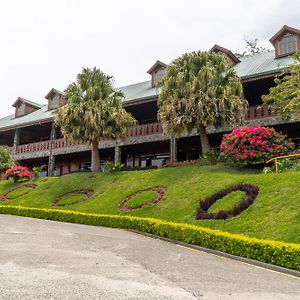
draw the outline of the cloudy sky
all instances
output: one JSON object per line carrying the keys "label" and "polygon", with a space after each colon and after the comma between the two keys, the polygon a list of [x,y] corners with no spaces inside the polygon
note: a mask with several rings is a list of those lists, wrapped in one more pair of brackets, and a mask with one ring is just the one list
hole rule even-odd
{"label": "cloudy sky", "polygon": [[147,80],[149,76],[146,72],[158,58],[166,63],[186,52],[196,50],[208,50],[216,43],[230,49],[234,52],[242,51],[245,45],[244,40],[258,38],[263,46],[272,47],[267,40],[285,24],[300,28],[300,0],[204,0],[153,0],[149,1],[133,0],[111,0],[107,1],[93,0],[12,0],[0,2],[0,102],[0,117],[13,113],[12,103],[20,96],[42,104],[46,103],[44,97],[52,87],[62,90],[73,81],[83,66],[98,67],[108,74],[115,76],[115,86],[121,86]]}

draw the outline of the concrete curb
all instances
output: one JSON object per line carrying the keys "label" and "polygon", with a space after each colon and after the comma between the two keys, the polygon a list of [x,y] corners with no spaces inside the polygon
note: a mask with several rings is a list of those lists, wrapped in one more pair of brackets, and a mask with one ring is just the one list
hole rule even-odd
{"label": "concrete curb", "polygon": [[168,242],[185,247],[198,250],[201,251],[218,256],[238,261],[251,265],[271,270],[275,272],[277,272],[289,275],[300,278],[300,272],[295,270],[286,268],[279,266],[266,263],[251,259],[243,257],[237,256],[227,253],[212,249],[206,248],[199,246],[182,242],[180,241],[174,240],[156,235],[148,233],[135,230],[126,230],[128,231],[148,237],[161,240]]}

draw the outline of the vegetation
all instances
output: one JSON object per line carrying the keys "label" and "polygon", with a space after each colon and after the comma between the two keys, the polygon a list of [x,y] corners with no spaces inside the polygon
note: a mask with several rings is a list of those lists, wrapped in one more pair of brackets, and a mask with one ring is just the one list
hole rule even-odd
{"label": "vegetation", "polygon": [[300,264],[299,260],[300,252],[300,245],[272,241],[246,237],[241,235],[232,234],[202,227],[184,224],[178,224],[155,219],[145,218],[141,218],[130,216],[119,216],[83,213],[61,210],[29,208],[14,206],[0,206],[0,213],[11,214],[39,218],[68,222],[129,229],[137,230],[184,242],[222,251],[235,255],[242,256],[293,269],[300,270]]}
{"label": "vegetation", "polygon": [[238,164],[251,164],[264,163],[269,159],[276,156],[284,155],[293,151],[295,146],[293,142],[285,136],[280,133],[276,132],[274,128],[261,127],[242,127],[235,129],[230,133],[224,135],[220,147],[224,154],[224,157],[228,162]]}
{"label": "vegetation", "polygon": [[201,142],[202,153],[208,152],[210,147],[206,131],[206,127],[210,125],[217,127],[239,123],[243,120],[248,103],[242,97],[242,87],[239,76],[232,70],[228,61],[225,57],[217,54],[197,51],[197,52],[187,53],[176,59],[167,67],[165,76],[162,80],[162,89],[158,99],[158,107],[159,105],[158,117],[162,124],[164,132],[172,135],[177,134],[186,130],[190,131],[197,129],[199,133]]}
{"label": "vegetation", "polygon": [[37,178],[41,177],[40,176],[40,174],[46,167],[46,165],[40,165],[42,166],[37,166],[32,168],[32,172],[34,177]]}
{"label": "vegetation", "polygon": [[247,57],[256,55],[261,53],[270,52],[270,49],[264,47],[259,45],[259,39],[257,38],[255,38],[252,40],[245,39],[246,44],[245,49],[246,50],[241,53],[235,53],[235,55],[239,58]]}
{"label": "vegetation", "polygon": [[0,170],[6,170],[12,167],[15,163],[13,158],[10,152],[8,147],[6,146],[0,145]]}
{"label": "vegetation", "polygon": [[[278,168],[277,172],[279,173],[296,171],[300,171],[300,157],[294,157],[296,158],[291,158],[279,159],[278,162]],[[267,174],[268,173],[274,173],[275,171],[275,163],[274,165],[270,167],[266,167],[263,169],[263,173]]]}
{"label": "vegetation", "polygon": [[[172,222],[193,224],[197,226],[207,227],[263,239],[268,239],[296,243],[300,243],[300,210],[299,203],[300,195],[299,182],[300,172],[291,172],[280,174],[261,174],[261,170],[250,173],[250,169],[241,168],[235,169],[221,164],[211,165],[196,164],[178,167],[164,168],[153,170],[106,173],[75,173],[60,177],[50,177],[45,183],[42,178],[35,181],[36,189],[21,197],[3,202],[6,206],[17,205],[40,208],[52,208],[53,201],[68,192],[81,189],[89,189],[95,192],[85,201],[70,205],[66,205],[61,209],[90,213],[117,215],[127,215],[159,219]],[[195,213],[200,201],[221,190],[243,183],[259,186],[259,194],[255,201],[252,205],[237,216],[226,220],[195,220]],[[131,211],[120,211],[119,204],[124,199],[135,192],[157,186],[165,186],[165,194],[159,203]],[[0,186],[0,197],[7,191],[19,185],[11,181],[1,181]],[[221,199],[217,201],[220,210],[229,210],[226,199]],[[227,196],[227,201],[236,195],[231,194]]]}
{"label": "vegetation", "polygon": [[300,58],[300,50],[293,55],[294,60],[295,58],[295,63],[290,69],[290,75],[285,75],[282,79],[282,76],[274,79],[276,86],[269,89],[269,94],[262,96],[262,100],[266,103],[270,103],[277,114],[281,115],[285,119],[291,119],[300,117]]}
{"label": "vegetation", "polygon": [[11,168],[6,171],[5,175],[10,179],[10,178],[14,180],[15,183],[21,180],[27,180],[32,179],[32,174],[27,167],[23,166],[12,166]]}
{"label": "vegetation", "polygon": [[64,92],[63,97],[67,101],[67,105],[64,106],[57,111],[55,119],[56,125],[60,128],[63,135],[66,139],[70,139],[76,141],[81,141],[90,144],[92,157],[91,162],[91,171],[100,171],[100,159],[98,146],[100,138],[116,139],[125,137],[127,128],[135,124],[135,119],[121,106],[124,99],[123,93],[113,90],[112,77],[105,74],[97,68],[90,69],[84,67],[82,73],[77,75],[77,80],[68,86]]}

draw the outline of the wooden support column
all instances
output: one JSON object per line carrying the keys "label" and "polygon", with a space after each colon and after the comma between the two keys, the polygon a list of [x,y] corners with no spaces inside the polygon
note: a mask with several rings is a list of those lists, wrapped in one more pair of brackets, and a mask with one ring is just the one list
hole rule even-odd
{"label": "wooden support column", "polygon": [[50,137],[49,157],[48,164],[48,176],[52,176],[54,175],[55,159],[53,152],[54,144],[54,140],[56,137],[56,131],[54,123],[52,123]]}
{"label": "wooden support column", "polygon": [[121,162],[121,148],[117,143],[114,149],[114,163],[116,164]]}
{"label": "wooden support column", "polygon": [[16,150],[18,145],[19,145],[19,141],[20,137],[19,129],[16,129],[14,133],[13,148],[13,154],[16,154]]}
{"label": "wooden support column", "polygon": [[176,162],[177,158],[177,143],[175,135],[171,135],[170,140],[170,163]]}

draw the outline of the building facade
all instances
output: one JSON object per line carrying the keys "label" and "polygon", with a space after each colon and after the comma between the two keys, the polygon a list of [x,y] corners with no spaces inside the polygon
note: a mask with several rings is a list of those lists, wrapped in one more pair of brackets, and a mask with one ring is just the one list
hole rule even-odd
{"label": "building facade", "polygon": [[[148,71],[151,80],[119,88],[125,94],[124,108],[136,118],[138,125],[128,129],[126,138],[122,140],[99,140],[100,157],[102,161],[110,161],[121,162],[131,167],[159,166],[170,159],[170,152],[178,160],[188,160],[197,159],[200,154],[200,139],[196,131],[189,134],[185,133],[176,139],[176,143],[168,136],[163,134],[162,128],[157,119],[157,100],[160,90],[155,85],[161,78],[167,65],[158,60]],[[90,167],[90,147],[86,144],[64,140],[59,130],[53,125],[53,113],[55,109],[66,104],[60,91],[52,88],[45,97],[47,101],[47,105],[41,105],[20,97],[13,103],[15,113],[0,120],[0,144],[9,146],[16,161],[23,165],[30,167],[47,164],[48,174],[61,175]],[[218,53],[227,57],[236,73],[241,77],[245,96],[249,103],[249,108],[245,117],[246,125],[254,125],[271,126],[287,135],[300,145],[300,121],[287,122],[273,114],[271,107],[262,104],[261,96],[268,93],[270,87],[274,86],[274,78],[288,72],[290,67],[295,61],[289,56],[300,49],[300,30],[284,25],[270,40],[274,47],[274,51],[262,53],[250,57],[238,58],[229,50],[218,45],[214,46],[210,51]],[[224,133],[230,131],[234,127],[212,128],[207,128],[211,147],[218,147]]]}

